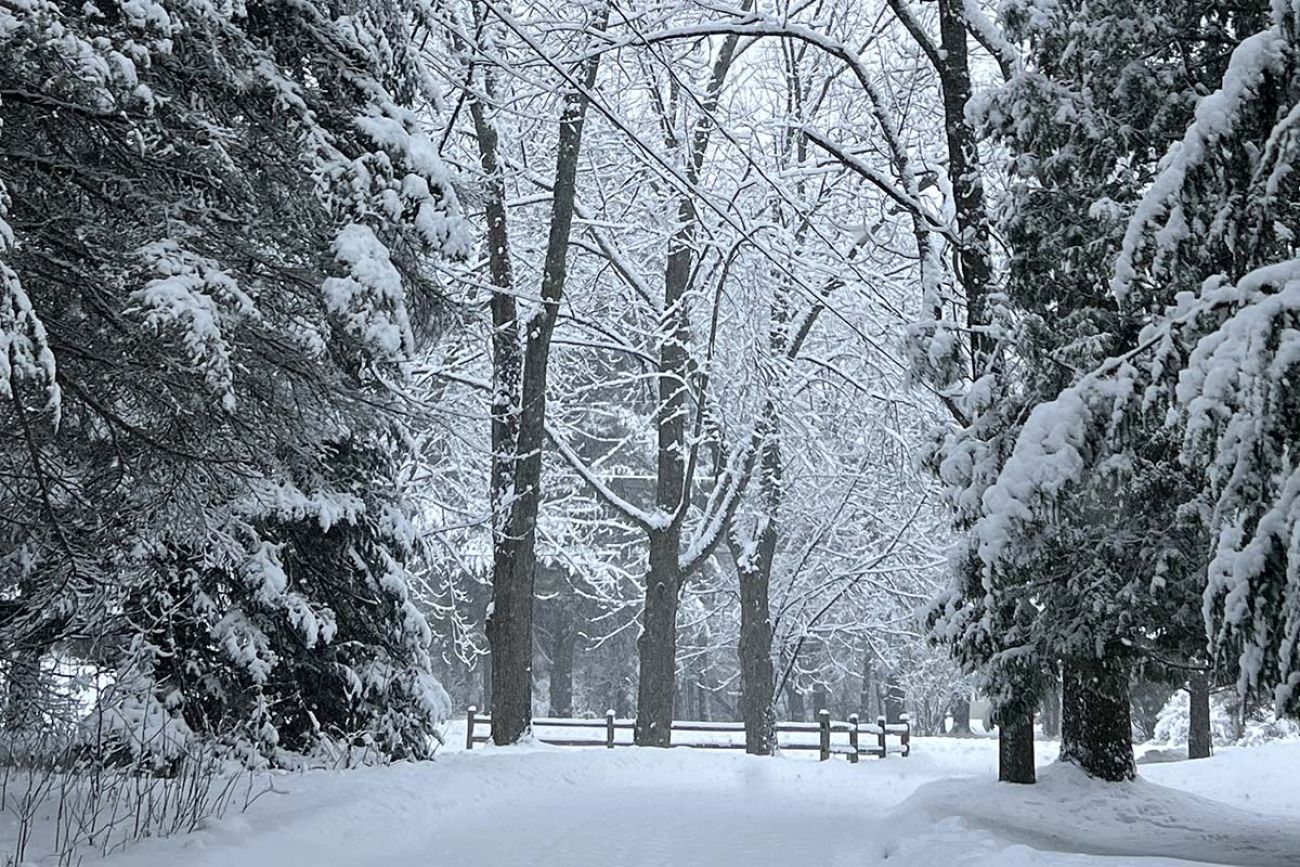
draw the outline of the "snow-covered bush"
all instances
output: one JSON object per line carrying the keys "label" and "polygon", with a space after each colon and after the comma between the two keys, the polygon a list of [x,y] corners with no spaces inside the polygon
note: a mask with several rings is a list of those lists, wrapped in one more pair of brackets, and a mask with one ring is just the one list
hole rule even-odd
{"label": "snow-covered bush", "polygon": [[[1246,714],[1245,719],[1239,721],[1239,702],[1235,694],[1221,692],[1212,694],[1210,701],[1211,740],[1218,745],[1238,744],[1244,746],[1254,746],[1268,741],[1300,737],[1300,721],[1274,715],[1269,707],[1260,707]],[[1178,690],[1159,712],[1152,742],[1164,744],[1186,744],[1188,739],[1190,705],[1189,694],[1184,690]]]}
{"label": "snow-covered bush", "polygon": [[[1163,744],[1187,744],[1190,725],[1190,695],[1185,689],[1176,690],[1158,714],[1151,740]],[[1236,723],[1227,697],[1222,694],[1213,694],[1210,701],[1211,734],[1213,743],[1221,745],[1232,743],[1236,738]]]}

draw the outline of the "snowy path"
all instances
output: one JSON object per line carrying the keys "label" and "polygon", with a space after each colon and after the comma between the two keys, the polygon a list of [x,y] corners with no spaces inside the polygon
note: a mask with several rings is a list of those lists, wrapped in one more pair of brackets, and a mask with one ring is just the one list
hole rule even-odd
{"label": "snowy path", "polygon": [[[531,867],[841,867],[886,864],[913,867],[979,865],[1137,865],[1160,867],[1190,863],[1150,856],[1177,853],[1203,862],[1281,867],[1300,864],[1300,814],[1265,818],[1148,782],[1109,791],[1060,767],[1049,771],[1040,787],[1007,787],[988,782],[996,751],[990,741],[921,741],[913,758],[861,763],[753,759],[736,753],[692,751],[513,749],[452,753],[431,764],[286,776],[248,813],[186,838],[149,842],[106,862],[117,867]],[[1229,779],[1230,798],[1245,801],[1251,776],[1284,763],[1300,770],[1300,743],[1227,754],[1207,762],[1149,767],[1150,778],[1168,777],[1182,788],[1201,793],[1215,777]],[[1279,793],[1283,808],[1300,810],[1300,781]]]}

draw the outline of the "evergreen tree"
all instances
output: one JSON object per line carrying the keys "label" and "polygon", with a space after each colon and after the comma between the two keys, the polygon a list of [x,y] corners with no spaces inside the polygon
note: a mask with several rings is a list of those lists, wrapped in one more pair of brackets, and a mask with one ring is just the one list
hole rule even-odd
{"label": "evergreen tree", "polygon": [[[1026,64],[983,108],[984,124],[1009,151],[1014,182],[1002,226],[1010,248],[1003,378],[981,392],[986,399],[969,407],[972,423],[937,448],[940,473],[957,482],[955,500],[976,530],[962,578],[932,617],[969,664],[991,666],[991,678],[1011,695],[1032,686],[1039,673],[1063,661],[1063,757],[1108,780],[1129,778],[1135,773],[1129,742],[1129,668],[1151,654],[1204,660],[1204,637],[1193,616],[1205,573],[1203,510],[1194,505],[1203,479],[1180,464],[1179,438],[1150,407],[1087,415],[1072,387],[1109,358],[1142,345],[1141,328],[1159,301],[1213,273],[1222,257],[1206,249],[1192,274],[1174,267],[1147,295],[1115,293],[1113,277],[1129,272],[1125,220],[1167,173],[1169,160],[1159,160],[1210,102],[1205,96],[1229,70],[1229,48],[1264,24],[1268,4],[1146,3],[1041,3],[1017,0],[1002,7],[1010,36],[1030,49]],[[1168,237],[1189,228],[1181,212],[1162,232]]]}
{"label": "evergreen tree", "polygon": [[432,10],[418,2],[81,3],[37,0],[0,7],[0,381],[5,549],[19,552],[0,631],[10,656],[45,652],[62,637],[76,635],[80,653],[118,673],[102,709],[105,720],[156,719],[181,731],[243,730],[252,749],[308,746],[314,736],[370,727],[387,754],[425,754],[431,726],[447,711],[427,670],[427,626],[410,602],[405,568],[415,545],[388,463],[404,450],[393,389],[404,363],[438,327],[429,262],[468,246],[451,181],[417,113],[437,101],[414,45]]}

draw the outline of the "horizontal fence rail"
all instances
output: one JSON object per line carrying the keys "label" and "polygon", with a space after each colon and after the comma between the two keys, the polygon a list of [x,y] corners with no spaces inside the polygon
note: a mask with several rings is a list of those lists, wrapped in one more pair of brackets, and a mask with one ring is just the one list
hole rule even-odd
{"label": "horizontal fence rail", "polygon": [[[907,714],[901,714],[899,723],[887,723],[885,716],[878,717],[875,723],[861,723],[856,713],[844,721],[833,721],[828,711],[822,709],[816,722],[778,722],[775,726],[778,751],[817,751],[822,762],[834,755],[843,755],[852,763],[864,755],[882,758],[892,755],[907,757],[910,752],[910,722]],[[636,728],[633,720],[618,720],[611,709],[604,719],[534,718],[531,723],[536,741],[554,746],[600,747],[633,746],[631,736],[619,737],[619,733],[630,733]],[[735,722],[673,721],[671,732],[689,735],[712,734],[726,736],[717,739],[687,738],[672,738],[673,746],[703,749],[744,749],[744,724]],[[491,718],[480,714],[475,706],[467,708],[466,749],[489,742],[490,735],[477,733],[479,729],[490,730]],[[587,730],[570,734],[552,734],[539,731],[544,729]],[[898,741],[894,746],[889,743],[891,737]]]}

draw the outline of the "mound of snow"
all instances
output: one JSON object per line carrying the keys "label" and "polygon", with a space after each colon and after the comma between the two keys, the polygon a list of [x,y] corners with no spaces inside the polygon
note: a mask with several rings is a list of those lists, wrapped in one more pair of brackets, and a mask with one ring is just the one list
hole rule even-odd
{"label": "mound of snow", "polygon": [[1042,851],[1133,858],[1173,858],[1212,863],[1266,867],[1300,864],[1300,828],[1292,817],[1258,814],[1140,778],[1130,783],[1107,783],[1092,779],[1071,764],[1057,763],[1040,771],[1038,785],[1024,786],[977,780],[946,780],[924,786],[894,810],[894,817],[913,825],[937,824],[959,818],[965,826],[989,832],[997,838]]}

